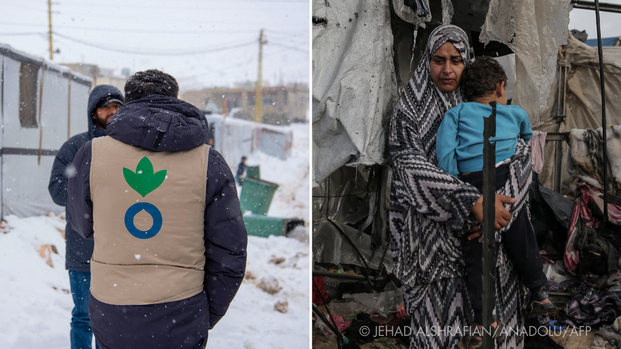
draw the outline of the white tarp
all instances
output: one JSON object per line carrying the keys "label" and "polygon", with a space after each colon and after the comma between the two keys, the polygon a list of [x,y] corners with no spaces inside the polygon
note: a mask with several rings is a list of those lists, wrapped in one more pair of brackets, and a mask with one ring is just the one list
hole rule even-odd
{"label": "white tarp", "polygon": [[[41,68],[43,59],[14,49],[7,45],[0,44],[0,120],[3,130],[1,140],[1,161],[0,184],[2,207],[1,215],[13,214],[22,217],[47,214],[51,212],[60,213],[65,210],[53,202],[48,191],[48,186],[55,155],[62,145],[70,136],[87,131],[87,104],[91,83],[91,79],[72,72],[67,68],[46,60],[44,73]],[[38,66],[36,86],[36,126],[23,126],[20,121],[20,67],[25,63]]]}
{"label": "white tarp", "polygon": [[[577,40],[570,35],[564,53],[558,57],[559,63],[568,67],[567,74],[565,120],[559,126],[554,119],[547,119],[534,129],[546,132],[568,132],[573,129],[584,129],[589,128],[593,130],[601,127],[602,121],[601,84],[599,74],[599,61],[597,48],[591,47]],[[608,125],[621,125],[621,47],[603,47],[603,57],[605,74],[606,112]],[[543,169],[540,175],[540,180],[543,185],[553,189],[555,142],[547,142],[545,149],[545,160]],[[573,194],[573,180],[566,171],[566,154],[562,157],[561,178],[561,194]],[[567,153],[568,145],[563,141],[563,155]],[[555,100],[559,96],[554,95],[551,99]],[[551,90],[556,91],[556,86]],[[554,115],[544,115],[550,117]],[[612,132],[609,128],[608,132]]]}
{"label": "white tarp", "polygon": [[341,166],[362,164],[367,165],[385,163],[386,129],[398,95],[393,59],[393,39],[390,20],[390,5],[388,1],[375,1],[353,0],[333,1],[313,0],[313,20],[312,94],[313,100],[313,185],[321,183],[333,172]]}
{"label": "white tarp", "polygon": [[488,13],[479,38],[481,42],[497,41],[505,44],[516,54],[516,69],[517,79],[513,96],[513,103],[522,107],[528,114],[532,125],[537,126],[540,122],[540,114],[546,106],[556,72],[556,58],[559,46],[566,44],[569,20],[570,0],[491,0],[489,6]]}
{"label": "white tarp", "polygon": [[214,148],[221,153],[231,169],[236,169],[242,157],[251,155],[255,150],[259,150],[266,154],[285,160],[291,155],[291,150],[293,142],[293,132],[291,126],[279,126],[271,125],[245,120],[234,118],[230,116],[226,118],[219,114],[208,114],[206,117],[208,123],[214,130]]}
{"label": "white tarp", "polygon": [[[393,59],[393,38],[390,21],[390,2],[351,0],[333,2],[313,0],[313,185],[320,183],[342,165],[385,164],[386,131],[392,110],[398,96]],[[507,44],[516,54],[516,73],[517,79],[513,96],[513,102],[523,107],[528,113],[533,126],[540,124],[540,115],[546,108],[556,71],[556,56],[559,46],[566,43],[570,7],[570,0],[491,0],[480,38],[481,42],[497,41]]]}

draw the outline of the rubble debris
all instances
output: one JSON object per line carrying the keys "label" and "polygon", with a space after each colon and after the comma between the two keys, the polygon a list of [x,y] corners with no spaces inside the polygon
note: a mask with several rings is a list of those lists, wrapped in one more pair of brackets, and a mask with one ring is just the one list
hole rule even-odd
{"label": "rubble debris", "polygon": [[[53,264],[51,258],[52,248],[51,250],[51,245],[47,244],[40,246],[40,257],[45,260],[46,264],[52,268],[53,268]],[[56,249],[55,245],[53,249]]]}
{"label": "rubble debris", "polygon": [[282,313],[287,313],[288,311],[288,303],[285,299],[285,301],[279,301],[274,305],[274,309]]}
{"label": "rubble debris", "polygon": [[277,279],[275,277],[271,276],[266,276],[262,278],[257,286],[262,290],[270,294],[275,294],[279,292],[282,288],[283,287],[279,287],[279,283]]}
{"label": "rubble debris", "polygon": [[57,228],[56,228],[61,234],[63,238],[64,240],[65,238],[65,229]]}
{"label": "rubble debris", "polygon": [[250,271],[246,271],[245,274],[244,279],[247,280],[252,280],[256,279],[256,276]]}
{"label": "rubble debris", "polygon": [[276,265],[278,265],[282,263],[286,260],[284,257],[277,257],[273,255],[272,255],[268,263],[272,263]]}

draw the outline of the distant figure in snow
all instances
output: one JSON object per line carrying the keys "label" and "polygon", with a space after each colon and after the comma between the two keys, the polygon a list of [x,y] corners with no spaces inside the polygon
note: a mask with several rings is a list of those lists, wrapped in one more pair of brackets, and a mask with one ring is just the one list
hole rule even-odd
{"label": "distant figure in snow", "polygon": [[[69,178],[75,174],[75,168],[72,163],[76,154],[82,145],[94,138],[104,136],[107,124],[115,113],[123,104],[124,98],[120,90],[110,85],[99,85],[94,88],[89,96],[87,111],[88,125],[88,131],[74,136],[64,143],[56,156],[52,170],[48,189],[53,200],[57,205],[67,206],[67,183]],[[72,224],[72,218],[67,211],[65,232],[66,246],[66,268],[69,272],[70,286],[74,304],[72,314],[70,338],[71,344],[71,349],[90,349],[92,345],[92,332],[88,309],[90,283],[91,277],[89,261],[93,252],[93,241],[85,239],[76,232]]]}
{"label": "distant figure in snow", "polygon": [[247,167],[245,164],[245,163],[247,159],[245,156],[242,156],[241,161],[238,166],[237,169],[236,179],[240,186],[244,183],[243,182],[241,178],[244,177],[244,174],[247,168]]}
{"label": "distant figure in snow", "polygon": [[125,85],[126,103],[108,124],[106,136],[84,144],[75,157],[76,175],[68,181],[68,211],[74,219],[74,227],[85,238],[94,239],[94,251],[91,261],[92,279],[89,309],[95,338],[101,348],[163,349],[174,348],[198,349],[206,346],[209,331],[224,315],[243,280],[245,272],[247,237],[233,175],[221,155],[206,143],[208,128],[204,115],[195,107],[177,98],[179,88],[175,78],[158,70],[147,70],[131,76]]}

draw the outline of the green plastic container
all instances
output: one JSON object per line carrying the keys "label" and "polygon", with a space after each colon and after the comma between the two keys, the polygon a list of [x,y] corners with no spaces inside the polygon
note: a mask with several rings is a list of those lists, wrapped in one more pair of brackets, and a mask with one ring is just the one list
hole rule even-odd
{"label": "green plastic container", "polygon": [[260,179],[260,166],[248,166],[246,169],[246,177],[254,178],[256,179]]}
{"label": "green plastic container", "polygon": [[251,214],[243,216],[244,223],[248,234],[253,236],[266,237],[270,235],[275,235],[277,236],[286,235],[286,231],[287,223],[288,219],[259,215]]}
{"label": "green plastic container", "polygon": [[248,235],[263,237],[266,237],[270,235],[280,236],[285,235],[297,225],[304,225],[304,221],[296,218],[283,218],[260,215],[251,214],[243,216],[244,222]]}
{"label": "green plastic container", "polygon": [[242,179],[242,186],[240,198],[241,211],[244,213],[248,211],[258,215],[267,215],[267,213],[275,192],[279,188],[277,184],[253,178],[246,177]]}

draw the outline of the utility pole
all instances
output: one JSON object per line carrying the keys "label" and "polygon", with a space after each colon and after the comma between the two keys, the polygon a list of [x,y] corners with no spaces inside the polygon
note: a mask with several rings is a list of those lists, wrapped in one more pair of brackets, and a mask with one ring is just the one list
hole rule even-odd
{"label": "utility pole", "polygon": [[263,28],[260,32],[259,44],[259,48],[258,71],[258,75],[256,87],[255,110],[255,121],[262,124],[262,46],[268,42],[263,40]]}
{"label": "utility pole", "polygon": [[49,29],[49,46],[50,60],[53,60],[53,49],[52,30],[52,15],[51,4],[52,6],[51,0],[48,0],[48,9]]}

